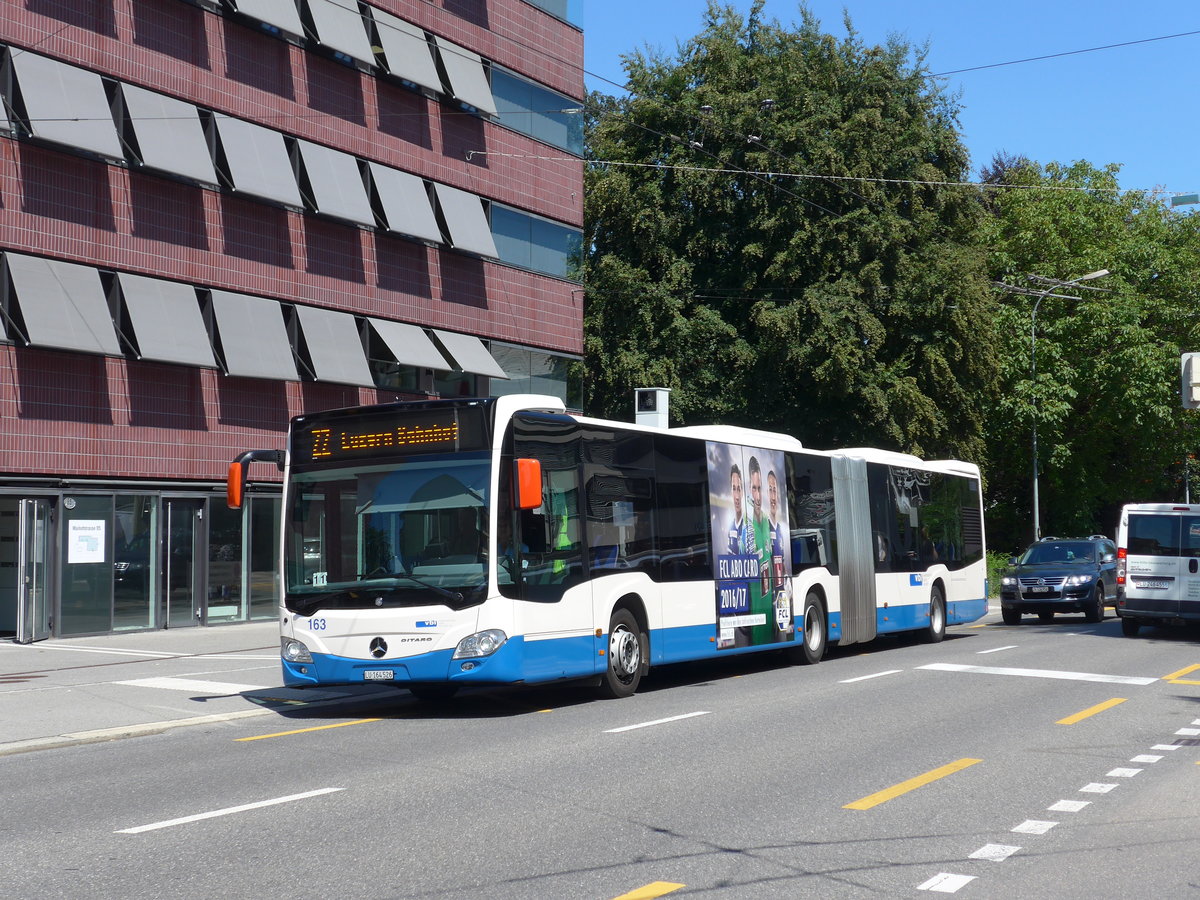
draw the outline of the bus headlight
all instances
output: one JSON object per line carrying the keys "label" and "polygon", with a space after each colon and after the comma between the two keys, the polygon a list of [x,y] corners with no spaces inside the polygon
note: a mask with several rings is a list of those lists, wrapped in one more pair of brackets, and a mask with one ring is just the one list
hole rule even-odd
{"label": "bus headlight", "polygon": [[281,638],[281,655],[284,661],[295,663],[311,663],[313,660],[310,652],[306,645],[302,642],[291,638]]}
{"label": "bus headlight", "polygon": [[453,659],[474,658],[489,656],[497,651],[507,641],[507,636],[501,629],[490,629],[470,635],[459,642],[453,655]]}

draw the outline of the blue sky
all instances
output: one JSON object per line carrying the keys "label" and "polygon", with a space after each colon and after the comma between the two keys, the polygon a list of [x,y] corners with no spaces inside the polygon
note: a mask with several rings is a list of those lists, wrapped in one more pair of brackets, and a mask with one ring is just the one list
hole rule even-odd
{"label": "blue sky", "polygon": [[[1040,162],[1085,160],[1097,165],[1121,163],[1120,185],[1127,189],[1165,189],[1165,195],[1200,192],[1200,34],[950,75],[945,83],[960,91],[960,131],[972,157],[972,177],[1001,150]],[[828,33],[844,37],[843,10],[847,10],[862,40],[873,45],[896,33],[914,44],[929,43],[928,62],[934,73],[1200,31],[1200,5],[1194,0],[1096,0],[1086,3],[1057,0],[1007,0],[1002,4],[971,0],[812,0],[807,4]],[[619,92],[609,81],[624,83],[621,55],[648,46],[673,54],[677,43],[700,31],[706,0],[584,0],[585,67],[589,89]],[[798,0],[766,0],[765,15],[789,24],[799,19]],[[751,0],[726,0],[744,15]]]}

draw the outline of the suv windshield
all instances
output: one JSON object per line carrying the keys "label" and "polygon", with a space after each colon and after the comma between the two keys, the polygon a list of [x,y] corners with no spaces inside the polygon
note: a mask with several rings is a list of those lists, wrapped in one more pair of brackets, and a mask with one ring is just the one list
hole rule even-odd
{"label": "suv windshield", "polygon": [[1097,559],[1095,545],[1086,541],[1053,541],[1038,543],[1030,546],[1018,560],[1018,565],[1066,564],[1075,563],[1094,563]]}
{"label": "suv windshield", "polygon": [[458,609],[483,601],[487,574],[485,548],[490,460],[485,452],[410,457],[392,462],[294,472],[286,522],[286,607],[305,616],[319,609],[441,604]]}

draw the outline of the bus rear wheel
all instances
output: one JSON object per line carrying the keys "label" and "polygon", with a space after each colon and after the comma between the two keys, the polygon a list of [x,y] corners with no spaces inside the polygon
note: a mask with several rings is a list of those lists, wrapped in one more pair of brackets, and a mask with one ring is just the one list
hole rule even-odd
{"label": "bus rear wheel", "polygon": [[615,611],[610,621],[606,671],[601,681],[600,690],[601,696],[612,699],[618,699],[631,696],[639,685],[646,656],[646,638],[635,618],[626,608]]}
{"label": "bus rear wheel", "polygon": [[944,638],[946,633],[946,609],[944,596],[941,587],[935,585],[932,590],[929,611],[929,625],[923,636],[926,642],[931,643],[941,642]]}
{"label": "bus rear wheel", "polygon": [[789,648],[786,652],[789,662],[796,664],[815,664],[820,662],[824,655],[827,643],[827,631],[824,611],[818,595],[814,592],[809,592],[805,598],[802,623],[801,645]]}

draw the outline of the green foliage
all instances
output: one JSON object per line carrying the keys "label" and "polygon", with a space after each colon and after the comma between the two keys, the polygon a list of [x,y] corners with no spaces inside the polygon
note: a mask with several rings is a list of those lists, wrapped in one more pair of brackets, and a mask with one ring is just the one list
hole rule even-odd
{"label": "green foliage", "polygon": [[[629,93],[618,98],[594,93],[588,101],[585,230],[585,407],[594,414],[629,419],[635,386],[672,387],[672,424],[720,422],[786,430],[814,447],[876,445],[934,457],[956,456],[978,462],[985,475],[988,540],[1006,558],[1031,540],[1031,431],[1038,424],[1042,533],[1112,535],[1123,502],[1183,499],[1183,475],[1197,444],[1197,413],[1178,407],[1179,353],[1200,348],[1200,216],[1174,213],[1150,195],[1116,191],[1116,165],[1036,163],[1021,155],[1001,156],[983,170],[984,188],[967,187],[967,155],[956,130],[957,103],[928,78],[922,51],[898,40],[867,47],[846,20],[846,37],[831,37],[802,5],[800,23],[787,27],[763,18],[759,1],[746,18],[710,0],[698,35],[667,56],[634,51],[625,57]],[[1027,285],[1030,274],[1066,280],[1103,268],[1112,274],[1076,291],[1081,301],[1046,297],[1036,318],[1036,379],[1031,370],[1032,297],[1000,292],[992,282]]]}
{"label": "green foliage", "polygon": [[744,21],[734,10],[709,2],[702,31],[669,58],[636,52],[625,57],[630,93],[621,99],[593,94],[588,103],[585,237],[587,408],[597,414],[628,418],[633,387],[671,387],[674,423],[726,422],[785,430],[816,446],[871,444],[923,454],[981,459],[984,413],[993,395],[995,296],[989,289],[979,233],[983,210],[973,189],[912,184],[965,181],[967,155],[954,128],[956,107],[926,79],[922,55],[901,41],[868,48],[853,34],[835,40],[804,8],[799,26],[763,21],[759,2]]}
{"label": "green foliage", "polygon": [[1015,550],[1011,552],[989,550],[986,555],[987,565],[988,592],[991,599],[998,599],[1000,595],[1000,581],[1003,571],[1009,567],[1009,560],[1011,556],[1016,555],[1019,551]]}
{"label": "green foliage", "polygon": [[1081,297],[1080,301],[1048,297],[1039,304],[1036,319],[1036,382],[1030,377],[1034,296],[1006,296],[996,315],[1002,397],[987,422],[989,457],[990,543],[1000,540],[1014,547],[1031,539],[1031,432],[1036,417],[1038,431],[1042,530],[1044,534],[1113,534],[1120,506],[1123,502],[1183,499],[1178,480],[1187,451],[1195,447],[1195,413],[1179,408],[1179,351],[1196,346],[1198,321],[1195,316],[1200,265],[1195,217],[1177,215],[1141,192],[1117,192],[1115,165],[1100,170],[1085,162],[1041,166],[1025,161],[996,180],[1006,186],[989,192],[988,203],[994,214],[986,226],[994,279],[1025,285],[1028,272],[1066,280],[1103,268],[1112,274],[1087,284],[1105,291],[1066,288],[1054,292]]}

